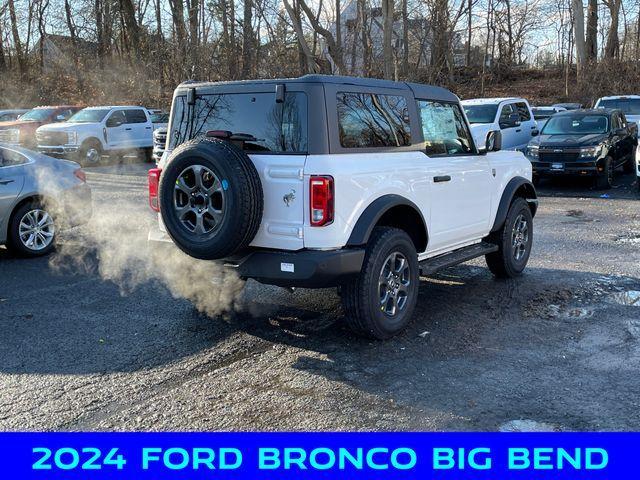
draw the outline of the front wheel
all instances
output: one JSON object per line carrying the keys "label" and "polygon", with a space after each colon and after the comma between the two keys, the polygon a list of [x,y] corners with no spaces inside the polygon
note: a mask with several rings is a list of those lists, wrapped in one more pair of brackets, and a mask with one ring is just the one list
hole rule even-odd
{"label": "front wheel", "polygon": [[390,338],[405,328],[410,321],[417,301],[419,277],[417,253],[414,245],[407,233],[400,229],[388,227],[377,227],[373,231],[367,247],[361,272],[356,280],[343,286],[341,295],[347,323],[352,330],[359,334],[381,340]]}
{"label": "front wheel", "polygon": [[38,203],[28,203],[18,208],[13,214],[10,221],[7,246],[12,251],[23,256],[34,257],[48,254],[55,248],[55,242],[56,230],[54,220],[46,207]]}
{"label": "front wheel", "polygon": [[89,141],[82,145],[78,153],[77,159],[80,164],[85,167],[89,167],[96,166],[101,162],[102,158],[102,149],[100,145],[96,142]]}
{"label": "front wheel", "polygon": [[486,255],[486,261],[490,270],[497,278],[512,278],[520,275],[526,266],[529,258],[533,242],[533,225],[532,214],[528,204],[523,198],[518,197],[512,202],[502,229],[497,232],[494,239],[499,248],[496,252]]}
{"label": "front wheel", "polygon": [[602,172],[599,172],[596,178],[596,187],[599,189],[607,190],[612,188],[613,184],[614,176],[614,165],[613,160],[609,157],[607,157],[604,162],[604,167]]}

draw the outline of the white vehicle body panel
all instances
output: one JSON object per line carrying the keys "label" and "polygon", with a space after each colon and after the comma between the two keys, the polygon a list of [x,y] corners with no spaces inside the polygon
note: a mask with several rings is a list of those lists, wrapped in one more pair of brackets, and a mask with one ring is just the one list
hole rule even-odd
{"label": "white vehicle body panel", "polygon": [[[63,132],[76,134],[76,143],[67,145],[79,147],[87,140],[99,140],[103,151],[150,148],[153,144],[153,127],[146,109],[138,107],[113,107],[101,122],[74,123],[66,122],[50,124],[39,127],[38,132]],[[146,123],[125,123],[119,126],[107,127],[107,120],[117,112],[124,110],[140,110],[144,112],[146,117]]]}
{"label": "white vehicle body panel", "polygon": [[[607,96],[599,98],[596,102],[594,108],[601,108],[601,104],[603,100],[622,100],[627,99],[636,100],[640,100],[640,95],[617,95],[615,96]],[[624,108],[622,113],[625,113],[626,121],[636,123],[638,126],[638,135],[640,138],[640,114],[631,114],[624,112]]]}
{"label": "white vehicle body panel", "polygon": [[[488,99],[471,99],[461,101],[462,106],[469,105],[497,105],[496,115],[494,119],[491,123],[476,123],[470,124],[470,128],[475,141],[477,145],[485,145],[487,134],[491,131],[501,130],[502,136],[502,149],[523,151],[533,136],[532,132],[538,128],[529,104],[527,100],[522,98],[490,98]],[[530,120],[522,121],[518,126],[506,128],[501,128],[499,120],[503,108],[517,103],[525,103],[529,112]]]}

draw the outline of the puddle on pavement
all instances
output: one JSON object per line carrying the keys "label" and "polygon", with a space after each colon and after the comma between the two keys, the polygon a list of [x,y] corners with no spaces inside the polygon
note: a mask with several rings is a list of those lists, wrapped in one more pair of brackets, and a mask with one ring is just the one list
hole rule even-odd
{"label": "puddle on pavement", "polygon": [[527,419],[522,420],[511,420],[500,425],[498,429],[501,432],[556,432],[561,430],[558,426],[543,422]]}
{"label": "puddle on pavement", "polygon": [[575,319],[581,319],[593,317],[594,311],[592,308],[584,307],[572,307],[562,308],[558,305],[552,305],[554,304],[548,306],[547,310],[550,317],[558,318]]}
{"label": "puddle on pavement", "polygon": [[617,292],[609,295],[609,301],[618,304],[628,306],[635,306],[640,307],[640,291],[632,290],[628,290],[630,291]]}

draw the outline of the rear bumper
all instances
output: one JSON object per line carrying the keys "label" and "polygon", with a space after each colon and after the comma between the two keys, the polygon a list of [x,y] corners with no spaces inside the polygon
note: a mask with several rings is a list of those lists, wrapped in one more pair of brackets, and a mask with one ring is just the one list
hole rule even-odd
{"label": "rear bumper", "polygon": [[[235,270],[239,276],[246,279],[251,278],[261,283],[285,287],[312,288],[325,288],[337,286],[354,279],[360,272],[364,260],[365,250],[361,248],[347,248],[327,251],[315,250],[286,251],[278,250],[252,250],[224,260],[225,266]],[[158,229],[152,229],[147,237],[150,242],[171,243],[170,236]]]}

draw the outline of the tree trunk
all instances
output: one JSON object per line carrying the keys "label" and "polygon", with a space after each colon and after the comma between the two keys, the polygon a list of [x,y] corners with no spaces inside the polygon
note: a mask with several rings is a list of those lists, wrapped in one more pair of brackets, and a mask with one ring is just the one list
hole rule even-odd
{"label": "tree trunk", "polygon": [[131,51],[129,53],[132,58],[139,56],[140,50],[140,35],[136,17],[136,12],[132,0],[120,0],[119,3],[122,17],[125,29],[125,36],[128,37]]}
{"label": "tree trunk", "polygon": [[406,78],[409,74],[409,30],[408,7],[408,0],[402,0],[402,26],[403,32],[402,69],[402,73]]}
{"label": "tree trunk", "polygon": [[[75,25],[73,24],[71,7],[68,0],[64,0],[64,4],[66,21],[69,32],[71,38],[72,44],[74,51],[78,52],[78,45],[76,32]],[[84,84],[82,76],[80,69],[79,59],[78,55],[74,55],[74,62],[75,68],[74,70],[79,91],[82,95],[84,92]]]}
{"label": "tree trunk", "polygon": [[385,79],[393,79],[394,73],[394,63],[392,46],[394,7],[394,0],[382,0],[383,32],[383,58],[384,66],[383,70]]}
{"label": "tree trunk", "polygon": [[307,73],[312,73],[316,71],[315,62],[314,57],[305,38],[300,16],[299,14],[289,2],[288,0],[284,0],[284,5],[292,23],[298,42],[299,47],[305,60]]}
{"label": "tree trunk", "polygon": [[191,49],[199,44],[199,0],[187,0],[188,9],[189,31]]}
{"label": "tree trunk", "polygon": [[595,62],[597,59],[597,50],[598,6],[598,0],[588,0],[586,35],[586,57],[589,62]]}
{"label": "tree trunk", "polygon": [[606,2],[610,12],[610,16],[611,20],[606,42],[604,56],[607,59],[615,59],[619,52],[619,42],[618,31],[621,0],[610,0]]}
{"label": "tree trunk", "polygon": [[362,75],[367,76],[370,74],[371,68],[371,52],[372,52],[370,39],[368,25],[369,20],[367,15],[366,4],[366,0],[357,0],[357,6],[361,20],[361,27],[362,57]]}
{"label": "tree trunk", "polygon": [[8,5],[10,17],[12,34],[13,38],[15,51],[19,69],[20,73],[24,73],[25,67],[21,41],[19,33],[19,27],[18,27],[14,0],[8,0]]}
{"label": "tree trunk", "polygon": [[473,0],[468,0],[468,26],[467,24],[468,30],[467,41],[466,62],[467,66],[471,66],[471,52],[472,30],[472,16]]}
{"label": "tree trunk", "polygon": [[242,78],[244,79],[249,78],[252,74],[252,62],[254,46],[254,40],[253,42],[254,35],[252,27],[252,11],[253,7],[252,0],[244,0],[243,31],[242,54]]}
{"label": "tree trunk", "polygon": [[[336,34],[336,48],[338,51],[340,56],[342,57],[342,36],[341,13],[341,0],[335,0],[335,8],[336,12],[335,16]],[[343,74],[347,73],[344,70],[342,73]]]}
{"label": "tree trunk", "polygon": [[186,43],[186,32],[184,18],[184,0],[169,0],[174,28],[176,37],[177,44],[180,51],[184,53],[187,50],[185,49]]}
{"label": "tree trunk", "polygon": [[573,12],[573,20],[574,24],[573,26],[576,52],[577,80],[579,84],[581,82],[584,66],[586,62],[586,50],[584,26],[584,9],[582,0],[572,0],[571,4]]}

